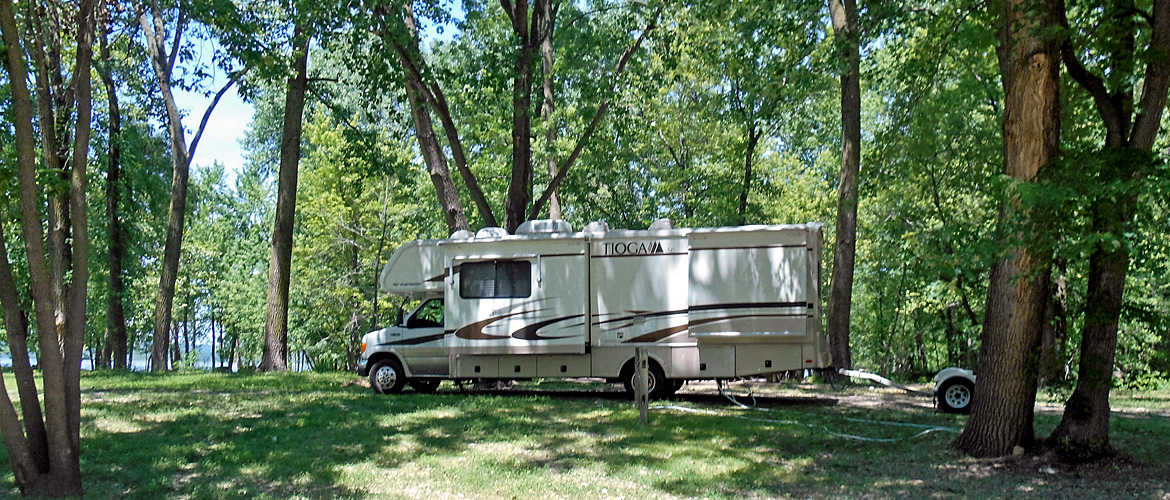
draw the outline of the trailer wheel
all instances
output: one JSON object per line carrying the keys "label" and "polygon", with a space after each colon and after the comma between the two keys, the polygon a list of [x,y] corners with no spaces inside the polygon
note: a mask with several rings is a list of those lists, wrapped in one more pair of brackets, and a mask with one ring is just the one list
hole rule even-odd
{"label": "trailer wheel", "polygon": [[936,396],[939,408],[948,413],[970,414],[974,392],[974,383],[968,379],[961,377],[952,377],[941,384]]}
{"label": "trailer wheel", "polygon": [[416,378],[409,381],[411,386],[416,392],[423,393],[431,393],[435,392],[441,383],[441,379],[420,379]]}
{"label": "trailer wheel", "polygon": [[[649,399],[653,400],[664,399],[673,393],[674,383],[666,378],[663,370],[655,361],[649,360],[649,366],[647,384]],[[628,371],[627,375],[623,378],[623,382],[625,389],[632,399],[635,395],[634,380],[636,373],[633,366],[633,360],[627,366]]]}
{"label": "trailer wheel", "polygon": [[381,394],[393,394],[401,391],[406,381],[401,364],[395,358],[387,358],[376,362],[370,371],[370,383],[375,392]]}

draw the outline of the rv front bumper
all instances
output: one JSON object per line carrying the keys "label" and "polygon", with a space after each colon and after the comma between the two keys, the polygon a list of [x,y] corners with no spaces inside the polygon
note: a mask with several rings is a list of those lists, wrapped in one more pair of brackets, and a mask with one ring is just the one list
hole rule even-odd
{"label": "rv front bumper", "polygon": [[356,370],[358,374],[364,377],[369,375],[369,364],[367,358],[363,357],[360,360]]}

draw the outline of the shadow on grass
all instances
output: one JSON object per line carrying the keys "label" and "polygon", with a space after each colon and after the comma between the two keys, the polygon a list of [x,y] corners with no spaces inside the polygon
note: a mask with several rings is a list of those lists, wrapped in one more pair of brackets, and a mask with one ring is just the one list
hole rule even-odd
{"label": "shadow on grass", "polygon": [[[654,426],[640,426],[633,407],[620,392],[546,391],[514,390],[379,396],[357,387],[330,392],[288,392],[233,385],[180,389],[173,382],[157,389],[121,386],[86,390],[83,466],[90,498],[183,496],[195,498],[264,497],[359,498],[367,492],[345,484],[344,468],[367,463],[382,469],[396,470],[424,457],[440,459],[461,456],[475,446],[491,443],[517,443],[534,453],[502,454],[477,466],[485,476],[525,470],[554,475],[580,468],[599,468],[614,476],[660,467],[663,460],[671,461],[677,473],[653,486],[674,495],[700,495],[715,488],[737,493],[757,480],[744,477],[728,482],[718,474],[686,474],[693,467],[704,468],[711,459],[730,470],[766,466],[755,446],[769,446],[769,439],[713,418],[671,415],[656,416]],[[834,400],[822,398],[760,398],[759,404],[774,407],[832,406]],[[727,405],[719,396],[686,395],[678,400],[693,405]]]}
{"label": "shadow on grass", "polygon": [[[761,397],[756,402],[769,411],[751,411],[735,407],[717,395],[683,394],[671,402],[716,414],[653,411],[650,425],[639,424],[637,412],[622,392],[521,389],[379,396],[362,387],[338,387],[353,377],[205,375],[181,376],[88,378],[83,397],[83,469],[88,498],[363,498],[373,495],[426,497],[423,493],[392,490],[427,480],[444,486],[447,496],[596,498],[630,493],[638,497],[663,496],[732,498],[777,497],[971,498],[976,497],[1153,497],[1166,488],[1166,459],[1149,466],[1086,474],[1083,469],[1047,471],[1042,463],[973,461],[947,449],[953,434],[939,433],[888,443],[845,440],[829,431],[879,438],[907,438],[918,431],[847,419],[857,418],[960,427],[965,418],[919,410],[874,410],[842,406],[832,397]],[[1164,438],[1170,431],[1167,419],[1123,423],[1114,438],[1124,442],[1139,439],[1166,452]]]}

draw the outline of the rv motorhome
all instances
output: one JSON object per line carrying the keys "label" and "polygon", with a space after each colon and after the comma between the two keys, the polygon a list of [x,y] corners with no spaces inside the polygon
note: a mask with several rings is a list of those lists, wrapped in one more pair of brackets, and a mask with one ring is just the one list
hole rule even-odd
{"label": "rv motorhome", "polygon": [[635,348],[646,347],[650,358],[649,393],[652,398],[668,397],[687,380],[751,377],[798,369],[824,368],[830,364],[826,337],[823,331],[820,290],[823,231],[820,224],[677,229],[665,218],[645,230],[610,230],[604,222],[595,222],[576,233],[562,220],[525,221],[512,236],[501,228],[485,228],[474,234],[462,230],[443,240],[417,240],[404,244],[391,256],[380,276],[380,286],[389,293],[421,299],[421,303],[397,325],[364,335],[359,373],[368,375],[375,392],[398,393],[408,381],[417,392],[433,391],[442,379],[455,381],[596,377],[631,386]]}

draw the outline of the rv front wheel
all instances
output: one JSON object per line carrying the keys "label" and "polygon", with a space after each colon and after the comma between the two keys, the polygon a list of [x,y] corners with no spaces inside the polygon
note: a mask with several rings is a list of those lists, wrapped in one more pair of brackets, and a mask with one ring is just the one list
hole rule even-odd
{"label": "rv front wheel", "polygon": [[401,391],[406,381],[403,370],[399,362],[393,358],[389,358],[378,361],[370,371],[370,383],[375,392],[381,394],[393,394]]}
{"label": "rv front wheel", "polygon": [[[665,375],[661,367],[655,361],[650,361],[647,380],[647,392],[650,400],[663,399],[670,396],[673,392],[673,383],[665,378]],[[632,399],[635,396],[634,381],[636,374],[631,362],[628,376],[623,379],[625,389]]]}

